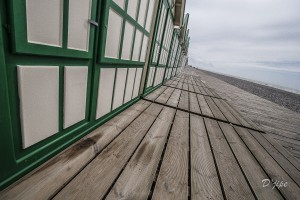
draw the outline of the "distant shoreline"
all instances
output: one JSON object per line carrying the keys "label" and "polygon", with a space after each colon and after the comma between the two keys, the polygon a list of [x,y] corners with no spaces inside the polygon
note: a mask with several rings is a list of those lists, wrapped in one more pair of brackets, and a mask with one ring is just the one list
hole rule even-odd
{"label": "distant shoreline", "polygon": [[260,82],[256,81],[248,80],[241,78],[209,71],[203,69],[197,68],[198,69],[214,77],[224,81],[243,90],[275,103],[298,113],[300,113],[300,96],[299,91],[286,91],[290,89],[287,88],[282,88],[279,86],[268,85],[265,83]]}

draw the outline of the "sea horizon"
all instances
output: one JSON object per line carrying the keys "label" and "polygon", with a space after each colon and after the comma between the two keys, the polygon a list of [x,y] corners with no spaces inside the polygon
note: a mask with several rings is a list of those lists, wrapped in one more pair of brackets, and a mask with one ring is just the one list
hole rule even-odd
{"label": "sea horizon", "polygon": [[191,65],[197,68],[215,73],[240,79],[267,86],[279,89],[300,95],[300,71],[287,70],[280,68],[273,69],[270,67],[263,67],[265,68],[246,66],[240,67],[241,63],[239,66],[231,65],[230,67],[226,64],[219,64],[217,68],[215,65]]}

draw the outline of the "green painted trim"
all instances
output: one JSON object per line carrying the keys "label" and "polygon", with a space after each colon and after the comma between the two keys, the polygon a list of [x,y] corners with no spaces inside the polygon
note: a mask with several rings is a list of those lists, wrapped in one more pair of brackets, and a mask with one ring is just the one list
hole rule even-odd
{"label": "green painted trim", "polygon": [[[90,26],[89,48],[88,52],[84,51],[76,50],[67,48],[68,22],[68,13],[65,13],[68,11],[68,7],[67,7],[69,0],[64,0],[63,5],[63,24],[62,43],[62,47],[49,46],[40,44],[30,43],[27,40],[27,30],[26,23],[27,25],[26,14],[26,1],[13,0],[9,2],[10,9],[10,16],[11,22],[10,20],[12,31],[12,35],[13,43],[12,41],[13,49],[14,53],[18,53],[36,55],[43,55],[64,57],[87,58],[92,58],[93,52],[92,53],[93,48],[95,31],[95,26]],[[91,19],[95,19],[97,3],[97,0],[92,1]]]}

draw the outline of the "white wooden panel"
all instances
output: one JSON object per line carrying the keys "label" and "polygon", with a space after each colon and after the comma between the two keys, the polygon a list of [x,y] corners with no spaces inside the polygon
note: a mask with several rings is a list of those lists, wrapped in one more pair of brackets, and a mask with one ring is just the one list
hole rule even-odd
{"label": "white wooden panel", "polygon": [[92,0],[69,0],[69,7],[68,38],[68,48],[71,49],[75,49],[84,51],[88,51],[89,47],[89,38],[90,26],[88,21],[91,17],[91,12]]}
{"label": "white wooden panel", "polygon": [[26,148],[58,132],[59,112],[59,66],[17,66],[18,76],[19,95],[20,103],[20,118],[21,122],[22,136],[23,148]]}
{"label": "white wooden panel", "polygon": [[155,0],[150,0],[149,5],[147,17],[146,22],[145,28],[149,33],[150,31],[151,23],[152,21],[154,8],[155,2]]}
{"label": "white wooden panel", "polygon": [[147,51],[148,41],[148,37],[145,35],[144,34],[143,40],[140,59],[141,62],[145,62],[146,55]]}
{"label": "white wooden panel", "polygon": [[140,2],[140,6],[138,20],[138,22],[143,28],[144,26],[147,8],[148,0],[141,0]]}
{"label": "white wooden panel", "polygon": [[141,68],[137,68],[135,80],[134,86],[133,97],[131,98],[136,98],[138,96],[139,92],[140,83],[141,79],[142,71],[143,69]]}
{"label": "white wooden panel", "polygon": [[136,28],[136,32],[134,46],[132,60],[137,61],[139,60],[140,51],[142,39],[142,32],[137,29]]}
{"label": "white wooden panel", "polygon": [[125,60],[130,60],[131,56],[132,49],[132,45],[134,32],[134,26],[130,23],[126,21],[125,26],[123,41],[122,54],[121,58]]}
{"label": "white wooden panel", "polygon": [[138,0],[129,0],[128,3],[127,13],[134,19],[136,19],[137,9],[138,4]]}
{"label": "white wooden panel", "polygon": [[88,76],[88,67],[86,66],[65,66],[64,75],[64,114],[63,127],[66,128],[71,126],[85,119],[86,105],[87,80]]}
{"label": "white wooden panel", "polygon": [[125,87],[126,82],[127,68],[118,68],[117,71],[116,83],[115,84],[114,93],[113,106],[113,110],[117,108],[123,104],[123,100]]}
{"label": "white wooden panel", "polygon": [[52,46],[57,46],[62,47],[62,38],[63,8],[63,0],[26,0],[26,8],[27,30],[27,38],[29,43],[42,44]]}
{"label": "white wooden panel", "polygon": [[[124,2],[125,4],[125,0],[113,0],[117,5],[123,9],[124,9],[124,4],[125,6]],[[132,0],[128,0],[130,1]]]}
{"label": "white wooden panel", "polygon": [[100,77],[98,91],[98,97],[97,106],[96,119],[97,119],[103,116],[111,111],[111,106],[113,90],[115,74],[115,69],[109,68],[102,68],[100,72]]}
{"label": "white wooden panel", "polygon": [[122,24],[122,17],[113,10],[111,8],[109,11],[108,27],[107,29],[106,42],[105,53],[105,57],[116,58],[118,58],[118,56],[120,45],[121,36]]}
{"label": "white wooden panel", "polygon": [[126,85],[126,89],[124,99],[124,103],[126,103],[131,100],[133,91],[134,82],[136,70],[136,68],[130,68],[128,71],[127,81]]}

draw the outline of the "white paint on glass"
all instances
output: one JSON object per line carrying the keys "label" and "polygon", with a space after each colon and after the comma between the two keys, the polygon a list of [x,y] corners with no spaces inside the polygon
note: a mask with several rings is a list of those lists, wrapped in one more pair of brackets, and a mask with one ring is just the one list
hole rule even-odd
{"label": "white paint on glass", "polygon": [[140,59],[141,62],[145,62],[146,55],[147,51],[148,43],[148,37],[145,35],[144,34],[143,40]]}
{"label": "white paint on glass", "polygon": [[126,21],[125,26],[123,41],[122,52],[121,58],[125,60],[130,60],[131,56],[132,49],[132,45],[134,33],[134,26],[130,23]]}
{"label": "white paint on glass", "polygon": [[18,85],[20,104],[20,115],[22,138],[23,148],[26,148],[51,136],[58,132],[59,128],[59,67],[57,66],[17,66],[18,78]]}
{"label": "white paint on glass", "polygon": [[115,84],[114,93],[113,106],[113,110],[117,108],[123,104],[123,100],[125,87],[126,82],[127,68],[118,68],[117,71],[116,83]]}
{"label": "white paint on glass", "polygon": [[100,77],[98,89],[98,97],[97,104],[96,119],[97,119],[103,116],[111,111],[111,106],[113,91],[115,75],[115,69],[113,68],[102,68],[100,72]]}
{"label": "white paint on glass", "polygon": [[[120,8],[124,9],[125,1],[126,0],[113,0]],[[128,0],[130,1],[132,0]]]}
{"label": "white paint on glass", "polygon": [[55,46],[62,47],[62,41],[63,7],[63,0],[26,0],[26,8],[27,30],[27,38],[29,43],[33,43],[51,46]]}
{"label": "white paint on glass", "polygon": [[134,19],[136,20],[137,9],[138,3],[140,1],[136,0],[129,0],[128,3],[127,13]]}
{"label": "white paint on glass", "polygon": [[118,14],[112,9],[109,10],[109,15],[107,31],[106,40],[105,53],[105,57],[114,58],[118,58],[119,51],[120,45],[121,36],[122,26],[122,17]]}
{"label": "white paint on glass", "polygon": [[89,19],[91,19],[91,12],[92,0],[69,0],[69,5],[68,38],[68,48],[77,50],[88,51],[89,47],[89,42],[90,28]]}
{"label": "white paint on glass", "polygon": [[139,11],[138,22],[143,28],[144,26],[145,20],[147,8],[148,0],[140,0],[140,6]]}
{"label": "white paint on glass", "polygon": [[155,2],[155,0],[150,0],[149,4],[147,17],[146,22],[145,28],[149,33],[150,31],[151,23],[152,21],[154,8]]}
{"label": "white paint on glass", "polygon": [[136,29],[136,32],[134,46],[132,59],[133,61],[137,61],[139,60],[139,56],[141,51],[140,52],[141,47],[142,37],[142,32],[140,30]]}
{"label": "white paint on glass", "polygon": [[126,103],[131,100],[133,91],[134,82],[136,70],[136,68],[129,68],[128,73],[127,79],[126,88],[124,99],[124,103]]}
{"label": "white paint on glass", "polygon": [[88,78],[88,66],[65,66],[64,69],[64,108],[63,127],[66,128],[71,126],[85,119],[86,107],[87,82]]}
{"label": "white paint on glass", "polygon": [[133,97],[131,98],[134,98],[138,96],[139,92],[140,83],[141,79],[142,71],[144,69],[140,68],[137,68],[135,80],[134,86]]}

